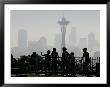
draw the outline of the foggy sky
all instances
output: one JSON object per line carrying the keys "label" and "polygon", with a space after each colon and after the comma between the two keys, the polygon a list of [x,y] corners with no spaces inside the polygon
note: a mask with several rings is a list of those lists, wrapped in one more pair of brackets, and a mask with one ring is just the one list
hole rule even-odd
{"label": "foggy sky", "polygon": [[61,33],[60,25],[57,22],[62,18],[63,14],[67,20],[71,22],[67,25],[66,42],[68,42],[69,35],[71,30],[71,27],[75,27],[76,28],[77,36],[77,40],[84,37],[84,38],[88,38],[87,37],[90,32],[92,32],[94,33],[97,40],[99,41],[100,39],[100,11],[96,10],[70,10],[66,11],[48,10],[30,10],[12,10],[11,13],[11,47],[14,47],[18,45],[18,31],[21,29],[23,29],[27,31],[28,37],[28,41],[38,41],[42,36],[46,37],[48,45],[54,45],[54,42],[55,36],[57,33]]}

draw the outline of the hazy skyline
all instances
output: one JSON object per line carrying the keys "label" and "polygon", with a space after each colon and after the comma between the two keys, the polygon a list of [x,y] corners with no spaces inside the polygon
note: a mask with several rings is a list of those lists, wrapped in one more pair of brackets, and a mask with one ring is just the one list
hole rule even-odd
{"label": "hazy skyline", "polygon": [[61,33],[60,24],[59,26],[58,21],[62,18],[63,14],[67,20],[71,22],[70,23],[67,27],[66,37],[66,41],[68,44],[69,36],[70,32],[72,27],[76,27],[77,37],[78,42],[80,38],[87,38],[89,33],[92,32],[95,34],[95,38],[99,41],[100,41],[100,11],[96,10],[70,10],[66,11],[54,10],[36,10],[12,10],[11,13],[11,47],[14,47],[18,45],[18,31],[21,29],[23,29],[27,31],[28,41],[38,41],[43,35],[47,40],[47,44],[50,45],[54,46],[55,35],[59,33]]}

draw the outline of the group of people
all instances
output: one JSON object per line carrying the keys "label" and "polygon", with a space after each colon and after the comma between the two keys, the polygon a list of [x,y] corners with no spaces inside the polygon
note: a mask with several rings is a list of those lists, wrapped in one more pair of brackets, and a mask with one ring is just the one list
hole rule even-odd
{"label": "group of people", "polygon": [[[33,52],[33,55],[32,53],[31,58],[34,58],[34,60],[36,55],[37,55],[36,70],[39,65],[40,65],[40,66],[45,72],[47,74],[51,72],[52,74],[56,74],[60,73],[57,71],[61,71],[61,75],[64,76],[74,75],[73,76],[75,75],[75,61],[74,52],[69,53],[67,52],[67,48],[63,47],[65,48],[62,48],[62,57],[59,57],[58,52],[57,53],[56,48],[53,48],[53,50],[51,53],[49,49],[46,54],[43,54],[41,51],[41,55],[43,59],[41,62],[37,62],[40,61],[37,54],[35,53],[37,52]],[[83,51],[83,55],[81,60],[79,61],[83,62],[83,70],[84,74],[88,74],[88,65],[90,60],[89,59],[89,53],[87,52],[87,48],[84,48]],[[42,65],[42,68],[41,65],[39,63],[43,64]]]}
{"label": "group of people", "polygon": [[[29,60],[27,62],[29,62],[30,66],[32,67],[31,69],[32,71],[33,69],[36,74],[40,72],[41,74],[42,72],[46,74],[44,75],[56,75],[61,74],[63,76],[75,76],[75,71],[76,65],[75,67],[76,62],[75,59],[74,52],[69,53],[67,50],[68,49],[64,47],[63,49],[62,47],[62,55],[60,58],[57,51],[56,52],[56,48],[53,48],[53,49],[52,53],[49,49],[46,54],[43,54],[41,51],[41,56],[39,55],[35,52],[31,53],[33,54],[28,57]],[[83,56],[81,58],[80,62],[82,62],[83,66],[83,73],[86,75],[88,75],[88,64],[90,63],[89,54],[87,51],[87,48],[84,48],[83,51]],[[25,61],[23,62],[26,62],[27,57],[26,59],[24,59]]]}
{"label": "group of people", "polygon": [[71,54],[68,53],[66,48],[63,48],[62,58],[61,56],[60,58],[57,51],[56,53],[56,48],[53,48],[53,50],[51,54],[49,50],[46,52],[48,53],[43,55],[41,51],[41,55],[45,57],[45,64],[44,62],[45,67],[45,71],[52,71],[53,74],[57,74],[60,68],[60,70],[62,75],[66,75],[71,74],[73,75],[74,73],[75,59],[74,54],[72,51]]}

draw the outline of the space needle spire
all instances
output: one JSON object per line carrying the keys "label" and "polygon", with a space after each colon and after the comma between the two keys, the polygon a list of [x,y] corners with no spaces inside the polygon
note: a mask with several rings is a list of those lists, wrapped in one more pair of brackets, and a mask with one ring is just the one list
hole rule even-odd
{"label": "space needle spire", "polygon": [[58,20],[58,25],[59,23],[61,27],[62,39],[62,45],[61,43],[62,47],[61,45],[62,48],[67,46],[65,44],[65,40],[66,30],[67,26],[70,22],[66,20],[65,16],[64,18],[64,13],[63,16],[59,22]]}

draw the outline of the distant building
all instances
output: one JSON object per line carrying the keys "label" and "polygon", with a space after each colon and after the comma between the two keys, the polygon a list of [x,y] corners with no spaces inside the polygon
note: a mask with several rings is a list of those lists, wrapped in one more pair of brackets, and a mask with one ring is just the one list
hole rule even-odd
{"label": "distant building", "polygon": [[69,44],[71,45],[75,45],[76,43],[76,28],[74,27],[72,27],[71,30],[69,37]]}
{"label": "distant building", "polygon": [[14,47],[12,48],[11,49],[11,54],[13,54],[13,57],[16,58],[20,58],[21,54],[22,56],[23,54],[18,47]]}
{"label": "distant building", "polygon": [[38,42],[40,47],[44,49],[43,50],[47,48],[47,40],[43,35]]}
{"label": "distant building", "polygon": [[47,49],[47,41],[45,37],[41,37],[38,41],[29,41],[28,44],[28,53],[31,54],[33,52],[38,52],[36,53],[40,54],[40,52],[48,50]]}
{"label": "distant building", "polygon": [[98,49],[99,51],[100,45],[98,43],[98,41],[97,41],[93,32],[91,32],[90,34],[89,32],[88,39],[88,49],[90,52],[94,52],[93,51]]}
{"label": "distant building", "polygon": [[60,48],[61,50],[61,33],[59,33],[55,35],[54,44],[55,48]]}
{"label": "distant building", "polygon": [[33,53],[31,52],[37,52],[38,48],[37,47],[37,41],[29,41],[28,44],[28,53],[31,54]]}
{"label": "distant building", "polygon": [[61,33],[59,33],[55,35],[54,44],[54,48],[58,49],[57,50],[57,52],[61,53],[62,49],[61,50],[62,47],[61,46],[62,40]]}
{"label": "distant building", "polygon": [[78,46],[78,47],[81,51],[83,48],[87,48],[87,38],[80,38]]}
{"label": "distant building", "polygon": [[94,54],[94,56],[95,58],[100,57],[100,51],[96,51]]}

